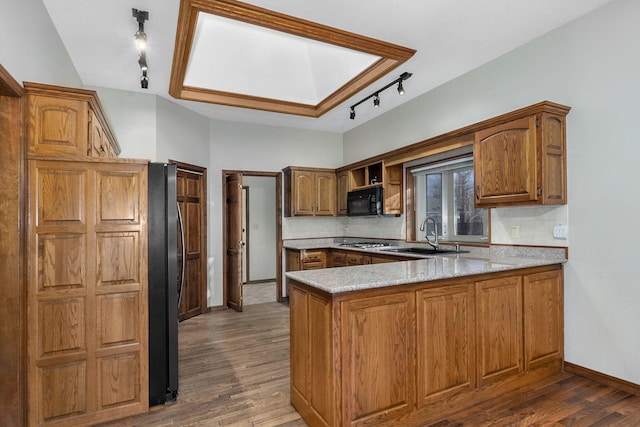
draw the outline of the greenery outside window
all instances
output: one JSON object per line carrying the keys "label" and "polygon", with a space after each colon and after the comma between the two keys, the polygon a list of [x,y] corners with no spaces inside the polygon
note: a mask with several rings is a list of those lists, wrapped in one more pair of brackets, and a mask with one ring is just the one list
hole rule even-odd
{"label": "greenery outside window", "polygon": [[463,157],[429,163],[418,167],[412,168],[411,172],[414,176],[415,190],[415,236],[418,241],[426,241],[426,234],[433,240],[435,226],[432,221],[425,221],[429,217],[433,218],[437,225],[438,239],[442,241],[487,243],[488,239],[488,209],[474,208],[474,181],[473,158],[470,154]]}

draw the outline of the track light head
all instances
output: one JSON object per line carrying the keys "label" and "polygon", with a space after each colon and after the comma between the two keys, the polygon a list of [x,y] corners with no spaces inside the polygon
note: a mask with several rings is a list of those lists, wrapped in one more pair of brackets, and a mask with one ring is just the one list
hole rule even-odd
{"label": "track light head", "polygon": [[149,79],[147,75],[147,71],[145,70],[143,70],[143,71],[140,82],[141,84],[141,88],[144,89],[148,89]]}
{"label": "track light head", "polygon": [[401,79],[398,83],[397,90],[399,95],[403,96],[405,93],[403,86],[402,81]]}
{"label": "track light head", "polygon": [[376,93],[373,99],[373,103],[375,108],[379,107],[380,103],[380,98],[378,94]]}
{"label": "track light head", "polygon": [[356,114],[355,111],[354,107],[351,107],[350,112],[350,118],[351,120],[355,119]]}
{"label": "track light head", "polygon": [[147,37],[145,32],[143,31],[137,31],[135,34],[136,44],[137,48],[142,52],[146,50],[147,46]]}

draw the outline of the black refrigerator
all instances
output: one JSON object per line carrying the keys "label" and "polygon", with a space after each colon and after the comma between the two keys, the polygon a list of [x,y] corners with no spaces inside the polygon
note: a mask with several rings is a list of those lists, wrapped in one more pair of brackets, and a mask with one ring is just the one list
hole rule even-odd
{"label": "black refrigerator", "polygon": [[176,400],[178,392],[178,308],[180,297],[183,269],[178,266],[178,240],[182,234],[181,217],[177,201],[176,180],[177,169],[175,164],[149,163],[148,174],[148,232],[149,240],[148,244],[149,320],[149,394],[150,406],[161,404]]}

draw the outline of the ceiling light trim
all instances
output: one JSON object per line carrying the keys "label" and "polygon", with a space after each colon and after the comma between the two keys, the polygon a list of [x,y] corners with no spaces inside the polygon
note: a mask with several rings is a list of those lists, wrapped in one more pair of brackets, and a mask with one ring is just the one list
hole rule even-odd
{"label": "ceiling light trim", "polygon": [[[405,62],[415,54],[415,50],[297,18],[233,0],[181,0],[169,92],[174,98],[218,104],[312,117],[319,117]],[[184,84],[195,34],[199,13],[207,13],[330,44],[382,57],[381,58],[315,105],[220,91],[206,88],[188,86]]]}

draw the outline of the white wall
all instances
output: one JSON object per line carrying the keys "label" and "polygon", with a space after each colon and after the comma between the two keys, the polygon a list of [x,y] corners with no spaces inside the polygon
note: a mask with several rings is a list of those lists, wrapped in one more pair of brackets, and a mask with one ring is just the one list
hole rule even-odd
{"label": "white wall", "polygon": [[249,188],[248,206],[249,210],[249,220],[247,227],[249,239],[248,246],[249,264],[247,281],[272,279],[276,278],[276,264],[277,254],[275,250],[277,242],[276,233],[276,179],[272,177],[245,176],[242,183]]}
{"label": "white wall", "polygon": [[[210,124],[211,158],[210,180],[212,185],[209,214],[211,223],[210,246],[214,249],[209,253],[213,258],[213,272],[214,282],[210,289],[209,306],[222,305],[222,215],[223,211],[222,200],[222,170],[234,170],[279,172],[288,165],[299,166],[336,168],[343,164],[342,153],[342,135],[336,133],[312,131],[212,120]],[[310,218],[283,218],[283,238],[303,238],[306,232],[315,233],[314,237],[325,233],[327,228],[341,230],[340,219],[332,218],[326,221]],[[289,227],[288,222],[293,222],[295,226]]]}
{"label": "white wall", "polygon": [[[640,206],[640,166],[640,147],[635,126],[640,96],[640,55],[636,54],[640,38],[640,2],[633,0],[617,0],[434,90],[344,135],[345,162],[350,162],[433,136],[546,99],[573,107],[567,119],[569,207],[556,218],[556,208],[536,208],[523,215],[523,210],[501,210],[491,218],[506,228],[515,220],[523,224],[540,222],[540,216],[553,218],[550,223],[568,218],[571,246],[565,272],[565,352],[567,361],[640,384],[640,342],[637,331],[640,320],[640,264],[637,259],[638,213]],[[548,226],[534,225],[546,233],[550,232]]]}
{"label": "white wall", "polygon": [[18,82],[26,81],[76,87],[82,87],[82,83],[76,70],[41,0],[2,1],[0,19],[0,63],[12,76]]}
{"label": "white wall", "polygon": [[156,147],[158,138],[156,96],[148,94],[97,87],[88,87],[97,92],[113,128],[114,132],[122,150],[119,157],[124,158],[133,158],[148,159],[152,161],[159,161]]}

